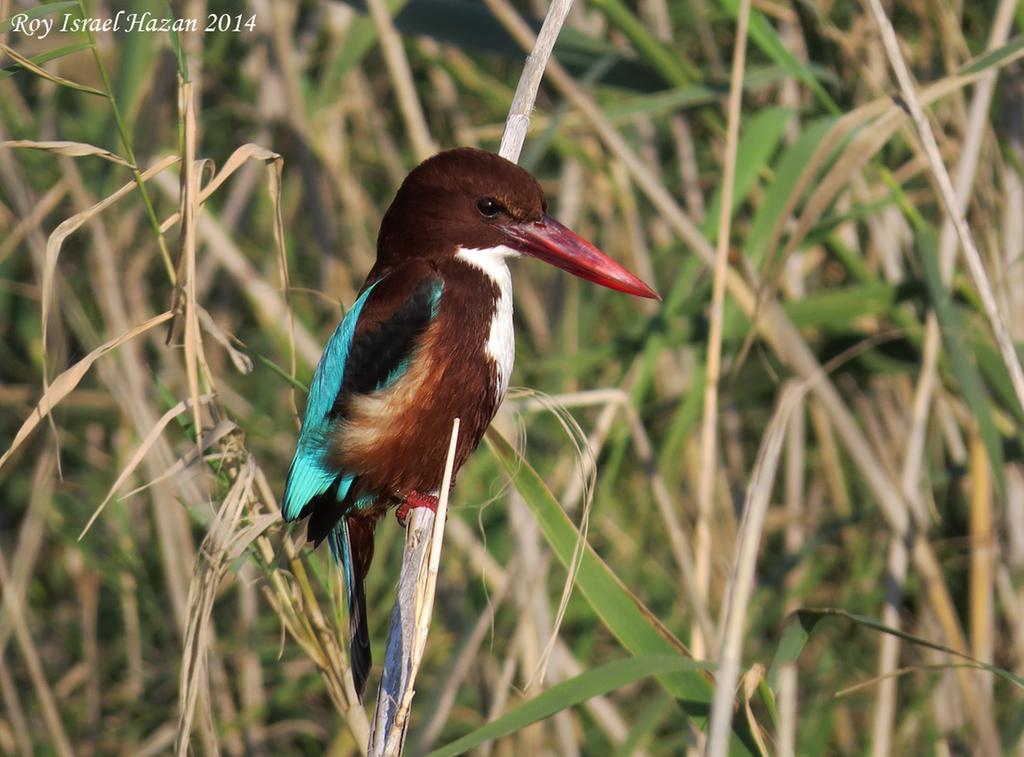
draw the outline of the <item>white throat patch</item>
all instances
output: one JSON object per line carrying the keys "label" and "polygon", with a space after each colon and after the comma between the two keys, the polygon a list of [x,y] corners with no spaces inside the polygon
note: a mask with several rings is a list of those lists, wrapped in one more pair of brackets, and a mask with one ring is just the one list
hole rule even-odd
{"label": "white throat patch", "polygon": [[455,257],[481,271],[498,286],[498,297],[495,302],[495,309],[491,319],[486,352],[493,360],[496,368],[497,400],[500,405],[508,388],[515,357],[511,276],[505,261],[506,257],[516,257],[520,254],[503,244],[497,247],[478,249],[460,248]]}

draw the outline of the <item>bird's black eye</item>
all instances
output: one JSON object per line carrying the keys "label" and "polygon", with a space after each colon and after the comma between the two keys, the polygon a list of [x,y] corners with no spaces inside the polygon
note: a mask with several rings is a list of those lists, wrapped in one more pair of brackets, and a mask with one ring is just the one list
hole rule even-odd
{"label": "bird's black eye", "polygon": [[494,218],[504,209],[495,199],[488,197],[483,197],[477,200],[477,208],[482,215],[488,218]]}

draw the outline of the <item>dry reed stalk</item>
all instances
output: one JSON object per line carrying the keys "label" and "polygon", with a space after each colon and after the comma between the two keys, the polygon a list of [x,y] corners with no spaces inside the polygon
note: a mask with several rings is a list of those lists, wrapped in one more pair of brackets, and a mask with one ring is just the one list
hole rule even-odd
{"label": "dry reed stalk", "polygon": [[[497,675],[490,675],[491,684],[488,698],[491,704],[486,717],[487,721],[493,720],[500,716],[507,708],[517,667],[517,656],[513,653],[507,654]],[[490,757],[495,745],[493,740],[479,747],[480,757]],[[511,640],[511,645],[514,649],[519,641],[517,633]]]}
{"label": "dry reed stalk", "polygon": [[[85,720],[89,731],[96,734],[100,722],[102,702],[97,625],[100,581],[97,572],[85,563],[82,552],[76,549],[68,552],[68,575],[74,579],[76,599],[79,605],[79,623],[81,628],[82,650],[82,659],[81,664],[85,670],[85,680],[82,693],[85,701]],[[96,749],[95,737],[89,747]]]}
{"label": "dry reed stalk", "polygon": [[826,411],[820,402],[812,398],[809,402],[810,417],[815,436],[820,445],[823,471],[830,498],[836,513],[841,518],[849,518],[852,509],[848,486],[835,433]]}
{"label": "dry reed stalk", "polygon": [[[739,9],[730,82],[722,190],[716,253],[714,258],[712,295],[706,363],[706,379],[702,421],[700,477],[698,483],[698,518],[695,531],[696,577],[701,597],[707,602],[710,586],[712,540],[710,523],[713,516],[713,495],[718,466],[717,436],[718,412],[718,389],[721,372],[722,327],[727,274],[729,266],[728,256],[731,233],[732,203],[742,99],[750,0],[742,0]],[[707,637],[695,626],[693,634],[693,651],[695,658],[714,657],[717,650],[717,639]]]}
{"label": "dry reed stalk", "polygon": [[[806,441],[805,403],[803,397],[799,397],[788,427],[785,452],[785,547],[787,556],[798,565],[799,553],[804,543],[804,523],[805,519],[804,488]],[[798,668],[795,662],[784,665],[779,672],[777,701],[778,709],[778,753],[783,757],[795,756],[798,713]],[[786,610],[787,615],[799,608],[799,598],[795,592],[803,574],[801,567],[795,567],[786,582],[790,595],[787,599]]]}
{"label": "dry reed stalk", "polygon": [[542,78],[547,67],[547,63],[565,20],[572,6],[572,0],[552,0],[540,31],[525,62],[507,117],[499,149],[499,154],[512,162],[517,162],[529,127],[531,115]]}
{"label": "dry reed stalk", "polygon": [[[880,640],[878,663],[879,686],[875,698],[872,725],[871,752],[874,757],[885,757],[892,753],[892,739],[896,708],[897,681],[893,674],[897,668],[900,646],[898,638],[885,633]],[[889,627],[898,629],[902,624],[900,613],[902,598],[902,588],[907,576],[909,550],[906,538],[892,534],[886,563],[885,596],[881,622]]]}
{"label": "dry reed stalk", "polygon": [[[435,39],[424,37],[418,40],[418,48],[430,62],[428,75],[437,94],[437,102],[445,111],[452,122],[453,139],[456,144],[466,146],[475,146],[471,134],[471,116],[460,104],[459,89],[453,76],[438,63],[442,55],[442,48]],[[393,177],[396,183],[401,181],[401,171]]]}
{"label": "dry reed stalk", "polygon": [[[539,527],[518,491],[511,489],[506,499],[509,528],[515,538],[515,553],[522,566],[519,575],[512,588],[517,618],[514,634],[519,643],[514,646],[513,652],[517,658],[519,688],[524,697],[531,695],[537,687],[546,683],[548,657],[547,650],[542,651],[545,636],[552,638],[551,614],[546,589],[547,568],[542,556]],[[528,726],[517,733],[514,740],[516,750],[522,753],[536,753],[544,748],[547,724],[538,722]],[[555,723],[556,736],[561,731]]]}
{"label": "dry reed stalk", "polygon": [[[28,586],[37,561],[40,557],[45,531],[46,516],[51,506],[56,470],[56,459],[53,452],[48,451],[39,457],[32,476],[32,486],[27,511],[19,527],[14,554],[12,558],[9,579],[3,583],[3,595],[10,595],[10,601],[24,603]],[[2,659],[13,628],[11,616],[4,605],[0,603],[0,659]]]}
{"label": "dry reed stalk", "polygon": [[[124,687],[125,699],[132,700],[142,697],[144,689],[144,672],[142,630],[137,593],[138,583],[132,573],[126,570],[119,571],[117,590],[125,634],[126,673]],[[126,552],[131,548],[131,539],[124,528],[115,527],[114,531],[120,548]]]}
{"label": "dry reed stalk", "polygon": [[[894,674],[899,660],[900,640],[895,635],[883,634],[879,641],[878,672],[879,683],[874,703],[871,745],[873,757],[883,757],[891,753],[896,709],[897,680]],[[919,524],[927,523],[918,483],[920,461],[923,454],[924,434],[928,420],[927,399],[921,400],[925,393],[916,393],[911,408],[911,427],[908,433],[901,482],[906,499]],[[909,547],[913,540],[913,531],[904,537],[891,536],[885,572],[885,592],[881,623],[898,630],[902,624],[900,609],[903,597],[903,586],[907,578]],[[919,389],[934,377],[934,373],[922,371]],[[924,361],[928,363],[927,340]],[[930,396],[930,385],[925,391]]]}
{"label": "dry reed stalk", "polygon": [[299,34],[295,24],[298,13],[298,6],[291,3],[274,2],[273,0],[259,0],[255,5],[259,8],[261,16],[265,14],[272,19],[269,33],[281,75],[281,83],[285,101],[286,112],[282,115],[304,140],[310,140],[315,131],[310,128],[306,115],[306,108],[302,91],[301,51],[296,50],[295,42]]}
{"label": "dry reed stalk", "polygon": [[[368,752],[372,757],[396,757],[402,753],[409,720],[416,676],[425,651],[431,618],[459,430],[459,419],[455,418],[453,426],[436,515],[425,508],[413,508],[407,527],[402,571],[385,654],[385,662],[370,733]],[[431,520],[431,529],[425,529],[417,521]]]}
{"label": "dry reed stalk", "polygon": [[19,688],[15,685],[9,666],[5,664],[0,664],[0,696],[4,705],[10,731],[10,739],[1,745],[13,753],[16,748],[23,757],[32,757],[36,752],[33,747],[31,732],[20,701]]}
{"label": "dry reed stalk", "polygon": [[[375,245],[369,230],[372,224],[366,222],[367,218],[380,219],[382,212],[367,195],[359,180],[358,171],[352,167],[353,160],[352,151],[356,137],[347,133],[347,129],[354,129],[355,125],[344,118],[345,111],[341,111],[329,124],[321,152],[329,169],[329,175],[340,205],[342,228],[349,242],[349,276],[344,277],[342,284],[350,290],[350,301],[355,299],[355,287],[359,286],[358,273],[368,271],[374,263]],[[371,128],[371,133],[387,132],[380,115],[371,95],[371,87],[360,69],[356,69],[346,79],[345,99],[354,102],[350,107],[353,119],[363,113],[377,128]],[[396,187],[407,171],[402,165],[397,176],[389,176]]]}
{"label": "dry reed stalk", "polygon": [[[243,725],[246,743],[253,754],[268,754],[266,714],[268,699],[258,650],[249,645],[242,645],[238,651],[235,660],[238,676],[239,709],[246,714]],[[239,569],[239,638],[250,639],[255,637],[260,607],[257,585],[259,576],[253,561],[248,560]]]}
{"label": "dry reed stalk", "polygon": [[[970,504],[969,521],[970,537],[969,602],[970,653],[973,658],[992,664],[994,649],[994,581],[996,557],[991,468],[986,449],[977,429],[971,432],[969,463],[970,483],[969,500]],[[991,707],[993,676],[979,670],[978,685],[983,697],[982,706]]]}

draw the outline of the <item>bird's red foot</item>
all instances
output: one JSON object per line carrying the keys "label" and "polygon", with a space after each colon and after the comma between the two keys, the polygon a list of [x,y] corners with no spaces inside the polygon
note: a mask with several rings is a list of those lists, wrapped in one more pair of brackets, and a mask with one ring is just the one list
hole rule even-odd
{"label": "bird's red foot", "polygon": [[425,494],[415,491],[410,491],[396,511],[396,518],[401,526],[405,528],[407,518],[410,511],[415,508],[423,507],[427,508],[436,513],[438,504],[438,497],[433,495]]}

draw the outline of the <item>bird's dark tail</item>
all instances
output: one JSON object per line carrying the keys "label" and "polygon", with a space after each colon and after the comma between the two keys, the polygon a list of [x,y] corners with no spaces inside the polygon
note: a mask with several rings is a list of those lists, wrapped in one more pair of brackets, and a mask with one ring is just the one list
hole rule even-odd
{"label": "bird's dark tail", "polygon": [[374,519],[350,515],[341,516],[328,538],[332,553],[344,570],[350,622],[350,663],[356,692],[361,701],[372,663],[367,617],[364,580],[372,561],[374,546]]}

